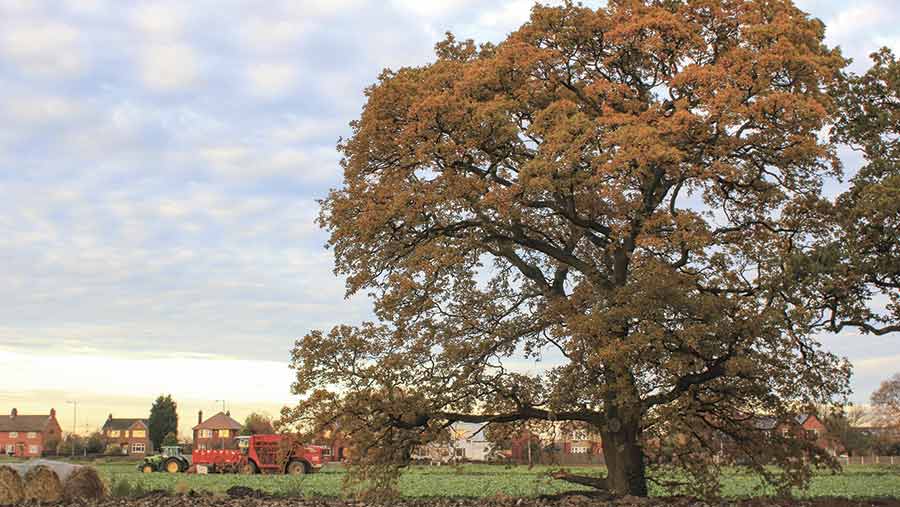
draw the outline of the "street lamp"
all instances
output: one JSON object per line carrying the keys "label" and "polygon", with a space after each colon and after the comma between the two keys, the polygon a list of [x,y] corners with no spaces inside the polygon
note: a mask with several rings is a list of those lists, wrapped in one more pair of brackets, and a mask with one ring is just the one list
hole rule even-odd
{"label": "street lamp", "polygon": [[69,404],[73,404],[74,415],[73,416],[73,429],[72,434],[70,437],[71,442],[70,443],[72,448],[71,453],[74,458],[75,452],[75,442],[74,438],[76,430],[77,416],[77,400],[67,400],[66,403]]}

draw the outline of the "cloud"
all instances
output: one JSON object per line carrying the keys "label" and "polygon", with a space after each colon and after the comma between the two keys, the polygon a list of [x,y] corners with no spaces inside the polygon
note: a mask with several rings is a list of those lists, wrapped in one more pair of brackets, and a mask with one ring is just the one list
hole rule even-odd
{"label": "cloud", "polygon": [[291,91],[297,84],[299,78],[299,74],[296,64],[286,63],[261,63],[250,66],[247,70],[247,77],[250,93],[255,96],[259,97],[272,98],[282,96]]}
{"label": "cloud", "polygon": [[[333,276],[333,255],[322,247],[327,235],[315,223],[320,198],[341,181],[336,138],[349,135],[365,99],[363,92],[384,68],[423,64],[433,59],[432,48],[446,30],[477,41],[499,41],[526,18],[532,2],[513,0],[414,2],[316,1],[226,2],[134,2],[124,9],[107,0],[61,0],[55,3],[0,0],[0,114],[16,127],[0,130],[0,285],[0,349],[33,356],[106,357],[99,363],[77,362],[87,368],[106,368],[110,357],[141,361],[158,350],[211,363],[198,367],[212,376],[220,375],[216,361],[238,359],[283,364],[294,338],[310,330],[371,318],[371,304],[364,295],[345,301],[343,279]],[[828,40],[861,60],[883,43],[897,47],[896,9],[886,0],[855,4],[803,0],[808,9],[829,23]],[[828,348],[859,362],[857,389],[864,394],[893,363],[873,363],[874,356],[895,357],[900,346],[868,337],[840,337],[826,339]],[[106,393],[123,411],[146,406],[152,391],[137,398]],[[41,395],[66,397],[64,377],[37,382]],[[181,398],[221,399],[216,383],[198,383],[198,391],[181,393]],[[18,374],[0,367],[0,387],[22,392]],[[27,358],[28,374],[58,366]],[[850,174],[860,160],[842,152]],[[158,363],[126,362],[129,368],[159,367]],[[530,372],[533,365],[523,362],[510,365]],[[92,387],[72,381],[83,394]],[[272,385],[288,382],[276,374]]]}
{"label": "cloud", "polygon": [[134,26],[149,36],[168,40],[180,36],[185,26],[188,15],[185,3],[177,2],[151,2],[138,4],[131,13],[131,20]]}
{"label": "cloud", "polygon": [[195,84],[200,72],[196,54],[192,48],[184,44],[178,43],[148,45],[142,51],[139,58],[140,73],[143,83],[152,90],[166,92],[186,89]]}
{"label": "cloud", "polygon": [[283,51],[291,47],[300,40],[304,33],[310,28],[308,19],[277,19],[254,17],[241,22],[239,29],[239,35],[243,46],[248,46],[258,51],[267,52],[274,52]]}
{"label": "cloud", "polygon": [[76,102],[64,96],[46,96],[21,94],[13,97],[6,97],[0,106],[8,118],[20,125],[25,124],[37,126],[57,123],[74,120],[82,111],[81,106]]}
{"label": "cloud", "polygon": [[32,20],[27,22],[15,23],[5,27],[1,24],[2,32],[0,36],[0,54],[15,63],[17,67],[27,73],[47,78],[61,78],[72,77],[81,73],[86,66],[85,58],[79,49],[80,35],[78,29],[67,23],[50,20]]}

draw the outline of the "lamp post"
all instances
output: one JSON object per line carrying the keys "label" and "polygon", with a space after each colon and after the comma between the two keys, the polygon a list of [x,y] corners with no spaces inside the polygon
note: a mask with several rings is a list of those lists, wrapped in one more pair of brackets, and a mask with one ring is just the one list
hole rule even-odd
{"label": "lamp post", "polygon": [[[220,445],[221,449],[225,450],[225,440],[221,435],[217,435],[220,440]],[[222,413],[225,414],[226,400],[222,399],[224,400],[214,400],[217,402],[221,402],[222,404]],[[222,430],[218,430],[216,431],[220,431]]]}
{"label": "lamp post", "polygon": [[67,400],[66,403],[69,404],[73,404],[73,408],[74,412],[73,417],[73,429],[72,433],[70,437],[72,450],[71,451],[73,458],[75,454],[75,442],[74,438],[76,430],[77,416],[77,400]]}

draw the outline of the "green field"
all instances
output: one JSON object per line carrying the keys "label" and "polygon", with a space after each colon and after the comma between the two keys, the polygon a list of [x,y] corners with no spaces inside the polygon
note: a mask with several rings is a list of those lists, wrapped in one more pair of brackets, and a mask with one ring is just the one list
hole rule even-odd
{"label": "green field", "polygon": [[[547,478],[548,467],[535,467],[530,470],[526,466],[508,467],[493,465],[465,465],[460,467],[413,467],[404,474],[400,482],[400,491],[405,496],[414,497],[443,496],[447,497],[534,496],[577,490],[579,486]],[[134,463],[100,463],[95,464],[102,476],[113,488],[124,483],[137,487],[139,492],[158,489],[177,491],[197,490],[223,494],[230,486],[239,485],[260,489],[274,495],[297,496],[340,496],[344,470],[339,466],[327,467],[318,473],[299,477],[274,475],[260,476],[224,475],[142,474],[137,471]],[[809,490],[796,492],[797,497],[812,497],[831,496],[852,498],[900,496],[900,466],[856,466],[845,467],[844,472],[838,475],[824,474],[815,476]],[[723,495],[732,498],[753,496],[758,482],[754,477],[734,472],[723,478]],[[575,473],[590,475],[603,473],[604,469],[597,467],[570,469]],[[662,491],[652,488],[652,495],[662,495]]]}

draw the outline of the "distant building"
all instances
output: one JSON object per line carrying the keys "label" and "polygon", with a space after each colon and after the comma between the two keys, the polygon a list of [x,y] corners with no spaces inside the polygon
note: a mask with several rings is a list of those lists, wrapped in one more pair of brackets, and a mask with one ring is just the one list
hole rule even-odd
{"label": "distant building", "polygon": [[350,444],[345,434],[339,430],[327,429],[314,436],[311,442],[314,445],[323,447],[323,457],[326,462],[342,462],[350,460]]}
{"label": "distant building", "polygon": [[837,438],[830,434],[822,421],[815,414],[798,414],[790,423],[780,422],[773,417],[763,416],[756,419],[755,424],[756,428],[769,432],[776,432],[785,437],[790,436],[804,438],[815,443],[819,447],[832,455],[837,455],[843,453],[843,448]]}
{"label": "distant building", "polygon": [[114,418],[110,413],[101,431],[107,442],[107,446],[113,446],[121,450],[124,455],[144,456],[153,453],[153,446],[149,436],[149,424],[147,419],[133,418]]}
{"label": "distant building", "polygon": [[457,458],[468,461],[475,461],[479,462],[489,460],[492,444],[486,438],[483,425],[468,423],[456,423],[451,428],[452,445],[456,451]]}
{"label": "distant building", "polygon": [[60,441],[62,433],[61,427],[56,419],[56,410],[51,408],[49,415],[19,415],[17,409],[13,408],[8,416],[0,416],[0,449],[5,455],[24,457],[40,457],[47,447],[52,447]]}
{"label": "distant building", "polygon": [[242,427],[239,422],[230,417],[230,412],[219,412],[208,419],[203,420],[203,412],[199,410],[198,417],[198,424],[193,427],[193,449],[197,450],[216,449],[238,449],[237,438]]}
{"label": "distant building", "polygon": [[449,429],[449,441],[432,442],[414,449],[412,456],[413,461],[422,461],[432,463],[446,463],[466,461],[482,462],[489,460],[492,447],[492,443],[487,440],[481,425],[466,423],[455,423]]}

